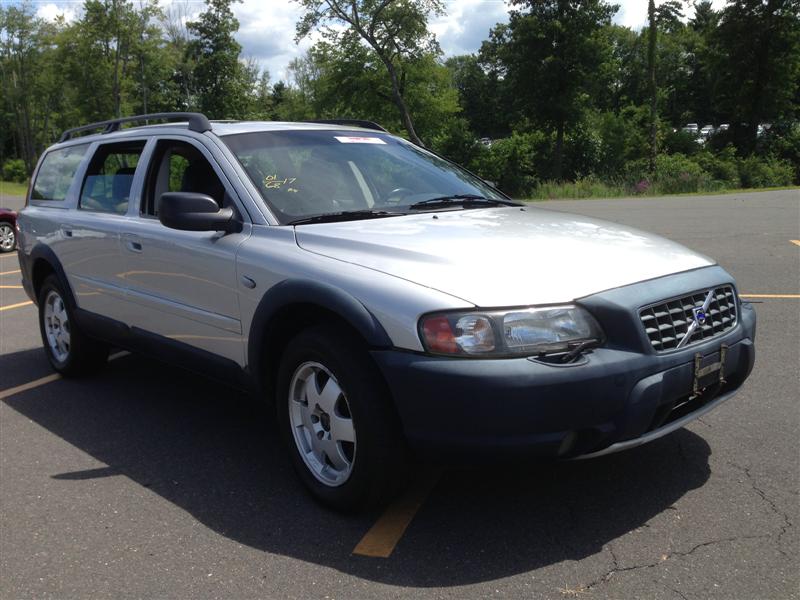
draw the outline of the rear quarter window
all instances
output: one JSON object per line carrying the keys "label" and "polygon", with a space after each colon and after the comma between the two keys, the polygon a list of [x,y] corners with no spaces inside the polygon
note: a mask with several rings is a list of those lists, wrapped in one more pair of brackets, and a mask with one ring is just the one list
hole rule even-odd
{"label": "rear quarter window", "polygon": [[31,200],[64,201],[77,170],[90,144],[80,144],[49,152],[45,157],[39,169],[31,194]]}

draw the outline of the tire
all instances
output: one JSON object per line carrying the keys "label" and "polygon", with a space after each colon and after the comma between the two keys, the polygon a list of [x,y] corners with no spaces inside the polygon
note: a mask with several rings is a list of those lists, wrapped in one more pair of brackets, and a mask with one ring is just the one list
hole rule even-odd
{"label": "tire", "polygon": [[408,452],[387,388],[364,346],[345,329],[331,326],[316,326],[302,332],[290,342],[283,355],[278,374],[276,405],[279,427],[297,474],[315,498],[328,507],[344,511],[359,511],[374,507],[388,500],[406,484],[408,473]]}
{"label": "tire", "polygon": [[74,317],[74,312],[60,283],[55,275],[49,275],[42,284],[38,297],[40,330],[46,355],[53,368],[58,372],[67,377],[85,374],[99,369],[107,362],[108,346],[85,335],[78,327]]}
{"label": "tire", "polygon": [[0,253],[6,253],[14,251],[17,247],[16,232],[14,226],[6,222],[0,222]]}

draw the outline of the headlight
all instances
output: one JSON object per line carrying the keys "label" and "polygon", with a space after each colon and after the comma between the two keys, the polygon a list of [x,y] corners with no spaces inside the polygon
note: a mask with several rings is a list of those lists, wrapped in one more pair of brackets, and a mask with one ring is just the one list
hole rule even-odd
{"label": "headlight", "polygon": [[583,342],[592,341],[600,342],[603,338],[602,330],[590,313],[577,305],[563,305],[502,311],[441,313],[426,315],[421,318],[419,326],[421,340],[426,350],[431,353],[452,355],[497,357],[502,356],[527,356],[557,354],[567,352]]}

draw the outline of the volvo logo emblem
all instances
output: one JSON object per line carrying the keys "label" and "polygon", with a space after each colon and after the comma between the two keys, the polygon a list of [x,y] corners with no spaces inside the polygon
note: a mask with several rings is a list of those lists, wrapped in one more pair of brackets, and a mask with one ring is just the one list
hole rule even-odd
{"label": "volvo logo emblem", "polygon": [[701,307],[693,309],[694,319],[698,325],[703,325],[707,318],[705,310]]}

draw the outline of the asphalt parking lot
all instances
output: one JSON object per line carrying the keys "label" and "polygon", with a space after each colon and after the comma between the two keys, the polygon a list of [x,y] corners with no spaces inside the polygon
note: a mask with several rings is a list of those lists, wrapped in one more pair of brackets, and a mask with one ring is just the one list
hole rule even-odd
{"label": "asphalt parking lot", "polygon": [[[36,311],[20,288],[15,256],[0,257],[0,598],[410,598],[528,598],[767,599],[800,598],[800,538],[798,524],[800,481],[800,190],[748,194],[656,199],[541,203],[548,208],[596,216],[656,232],[714,257],[738,279],[740,291],[758,304],[758,354],[754,372],[738,396],[685,429],[638,449],[590,461],[428,471],[398,504],[373,514],[346,517],[318,507],[301,488],[280,445],[269,414],[231,389],[135,355],[120,356],[102,373],[86,380],[41,379],[52,374],[40,347]],[[371,542],[389,547],[386,559],[353,553]],[[392,526],[411,521],[405,532],[392,539]],[[39,385],[10,394],[8,390],[32,382]]]}

